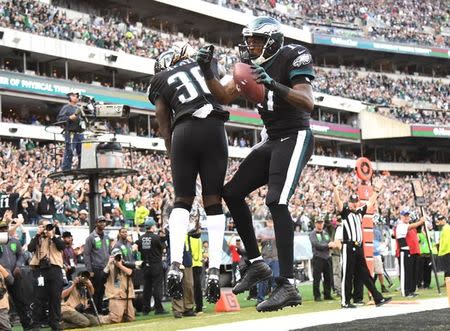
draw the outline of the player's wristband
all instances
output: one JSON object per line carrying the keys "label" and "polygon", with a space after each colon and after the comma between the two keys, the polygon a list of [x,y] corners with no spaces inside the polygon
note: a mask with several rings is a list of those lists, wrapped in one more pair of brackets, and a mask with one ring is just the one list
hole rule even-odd
{"label": "player's wristband", "polygon": [[215,76],[210,66],[211,65],[203,65],[205,66],[200,65],[200,67],[203,73],[205,80],[212,80]]}
{"label": "player's wristband", "polygon": [[267,87],[281,97],[284,98],[288,95],[290,88],[282,84],[277,82],[274,80],[272,80],[272,83]]}

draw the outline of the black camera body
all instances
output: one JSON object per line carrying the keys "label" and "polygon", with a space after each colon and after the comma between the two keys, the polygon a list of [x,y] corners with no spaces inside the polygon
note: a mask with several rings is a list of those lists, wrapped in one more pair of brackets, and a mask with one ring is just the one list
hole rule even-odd
{"label": "black camera body", "polygon": [[42,269],[47,269],[51,267],[51,264],[49,258],[46,256],[44,257],[39,260],[39,267]]}
{"label": "black camera body", "polygon": [[114,256],[114,260],[117,262],[120,262],[122,259],[122,255],[120,254],[118,254]]}
{"label": "black camera body", "polygon": [[52,231],[55,227],[54,225],[50,223],[51,224],[48,224],[45,226],[45,230],[48,231]]}
{"label": "black camera body", "polygon": [[75,310],[79,313],[84,313],[86,309],[86,307],[82,304],[81,303],[79,304],[75,307]]}

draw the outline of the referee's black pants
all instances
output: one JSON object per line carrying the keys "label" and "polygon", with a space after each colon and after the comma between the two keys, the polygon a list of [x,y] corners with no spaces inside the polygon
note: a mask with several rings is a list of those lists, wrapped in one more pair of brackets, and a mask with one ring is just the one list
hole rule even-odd
{"label": "referee's black pants", "polygon": [[417,284],[417,254],[410,254],[409,250],[400,250],[399,262],[400,280],[400,284],[401,292],[402,296],[407,296],[415,292]]}
{"label": "referee's black pants", "polygon": [[372,278],[368,269],[364,255],[363,248],[361,245],[356,245],[353,243],[344,243],[342,250],[342,304],[349,304],[352,296],[353,280],[355,278],[362,281],[371,294],[374,299],[375,303],[380,302],[383,298],[382,294],[377,290],[374,284],[373,278]]}

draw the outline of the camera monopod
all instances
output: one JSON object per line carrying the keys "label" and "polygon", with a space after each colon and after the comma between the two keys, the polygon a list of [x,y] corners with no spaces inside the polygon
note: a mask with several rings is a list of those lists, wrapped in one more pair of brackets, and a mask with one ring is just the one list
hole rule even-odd
{"label": "camera monopod", "polygon": [[95,315],[97,318],[99,325],[102,326],[102,325],[98,312],[97,308],[94,302],[91,294],[87,288],[87,291],[88,299],[93,308]]}

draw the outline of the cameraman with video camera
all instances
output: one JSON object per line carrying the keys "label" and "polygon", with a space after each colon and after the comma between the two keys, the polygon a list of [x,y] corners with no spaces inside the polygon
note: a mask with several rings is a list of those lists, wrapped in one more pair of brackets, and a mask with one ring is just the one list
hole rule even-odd
{"label": "cameraman with video camera", "polygon": [[34,329],[39,329],[42,318],[42,308],[46,302],[48,303],[49,315],[49,324],[52,330],[61,330],[60,322],[61,320],[61,296],[63,285],[63,275],[62,271],[63,265],[63,252],[65,245],[63,240],[55,235],[55,227],[47,220],[41,219],[38,224],[37,234],[31,240],[28,246],[28,250],[33,254],[30,265],[33,269],[33,273],[36,288],[35,301],[33,304],[33,323]]}
{"label": "cameraman with video camera", "polygon": [[111,253],[108,264],[104,269],[104,273],[108,275],[105,288],[105,292],[106,296],[109,300],[109,315],[106,320],[111,323],[117,323],[133,321],[135,318],[135,311],[132,300],[133,300],[135,296],[132,278],[133,270],[125,265],[127,263],[123,260],[121,250],[118,248],[114,248]]}
{"label": "cameraman with video camera", "polygon": [[3,220],[0,223],[0,265],[6,269],[14,278],[14,283],[6,286],[11,297],[15,308],[20,319],[21,324],[24,330],[27,330],[31,328],[31,320],[29,316],[30,303],[27,304],[23,297],[22,288],[22,281],[21,268],[24,264],[24,255],[22,246],[19,240],[8,235],[9,228],[8,223],[13,224],[17,221],[12,218],[13,212],[10,210],[5,212]]}
{"label": "cameraman with video camera", "polygon": [[64,125],[65,148],[62,166],[61,167],[63,171],[67,170],[71,170],[74,151],[75,149],[78,159],[78,167],[80,166],[81,156],[81,145],[82,135],[81,133],[83,130],[81,126],[79,117],[80,113],[80,109],[77,104],[78,104],[80,95],[79,92],[72,92],[67,93],[69,103],[62,107],[57,117],[57,121]]}
{"label": "cameraman with video camera", "polygon": [[87,314],[88,308],[92,308],[92,296],[94,292],[94,288],[92,283],[90,280],[90,275],[88,271],[81,271],[70,285],[62,291],[62,299],[63,301],[61,305],[62,317],[62,329],[79,328],[83,328],[93,326],[97,326],[99,323],[99,317],[88,313]]}

